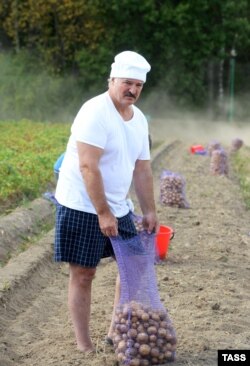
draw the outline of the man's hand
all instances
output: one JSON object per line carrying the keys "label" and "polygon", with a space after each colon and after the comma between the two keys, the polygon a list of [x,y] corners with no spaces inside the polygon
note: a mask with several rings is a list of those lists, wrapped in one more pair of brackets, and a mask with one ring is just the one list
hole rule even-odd
{"label": "man's hand", "polygon": [[99,225],[101,230],[103,234],[104,235],[110,237],[119,235],[118,234],[118,221],[114,215],[110,212],[106,212],[108,213],[100,214],[98,215]]}
{"label": "man's hand", "polygon": [[150,234],[153,232],[157,233],[159,229],[159,223],[155,212],[151,212],[153,213],[149,213],[143,216],[142,223],[145,230]]}

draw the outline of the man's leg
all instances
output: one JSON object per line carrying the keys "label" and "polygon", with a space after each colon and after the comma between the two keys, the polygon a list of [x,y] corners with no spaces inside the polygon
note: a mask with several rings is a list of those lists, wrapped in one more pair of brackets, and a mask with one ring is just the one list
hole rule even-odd
{"label": "man's leg", "polygon": [[115,314],[115,310],[119,302],[120,298],[120,277],[118,273],[116,281],[115,294],[113,308],[112,318],[109,330],[107,336],[107,338],[112,339],[113,327],[114,320]]}
{"label": "man's leg", "polygon": [[94,350],[91,340],[89,332],[90,313],[91,303],[91,289],[92,281],[95,275],[96,268],[87,268],[79,266],[80,265],[71,264],[69,265],[70,273],[69,283],[68,298],[68,304],[71,317],[75,333],[77,343],[77,347],[80,351],[87,352]]}

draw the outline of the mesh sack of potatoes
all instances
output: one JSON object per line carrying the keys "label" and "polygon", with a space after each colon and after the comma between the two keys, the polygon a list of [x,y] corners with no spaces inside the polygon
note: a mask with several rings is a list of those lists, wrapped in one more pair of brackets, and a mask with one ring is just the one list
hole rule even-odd
{"label": "mesh sack of potatoes", "polygon": [[113,341],[117,360],[119,365],[138,366],[160,365],[175,361],[176,345],[177,341],[175,331],[167,310],[163,305],[160,299],[157,285],[157,281],[154,264],[155,252],[155,234],[149,234],[145,231],[141,231],[140,233],[131,239],[123,240],[119,237],[111,238],[119,270],[121,285],[120,300],[115,310],[115,314],[113,324]]}
{"label": "mesh sack of potatoes", "polygon": [[239,139],[240,138],[236,138],[232,140],[231,143],[230,152],[235,152],[239,150],[243,145],[243,140]]}
{"label": "mesh sack of potatoes", "polygon": [[[131,217],[134,223],[137,233],[141,234],[140,233],[145,230],[143,226],[143,217],[137,214],[133,213],[131,213]],[[161,259],[160,260],[159,251],[157,247],[156,242],[156,240],[154,244],[155,248],[155,253],[154,262],[155,264],[159,264]]]}
{"label": "mesh sack of potatoes", "polygon": [[142,216],[139,215],[134,213],[131,213],[131,217],[134,223],[137,233],[139,233],[143,231],[144,229],[143,224],[143,220]]}
{"label": "mesh sack of potatoes", "polygon": [[228,154],[222,149],[217,149],[219,150],[214,150],[212,153],[210,163],[210,170],[211,174],[216,175],[228,175],[228,169],[229,171],[228,164]]}
{"label": "mesh sack of potatoes", "polygon": [[185,208],[190,208],[189,204],[186,199],[186,195],[185,190],[186,183],[184,177],[178,173],[175,173],[167,170],[163,170],[160,177],[160,202],[164,205],[172,207]]}
{"label": "mesh sack of potatoes", "polygon": [[214,140],[210,142],[207,147],[207,151],[209,156],[211,157],[214,150],[217,150],[222,148],[220,142],[219,142],[215,140]]}

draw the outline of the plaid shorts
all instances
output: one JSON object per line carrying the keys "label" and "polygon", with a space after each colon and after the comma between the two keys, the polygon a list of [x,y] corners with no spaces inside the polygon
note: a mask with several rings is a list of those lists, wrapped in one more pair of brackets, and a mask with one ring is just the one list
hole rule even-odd
{"label": "plaid shorts", "polygon": [[[68,208],[59,204],[58,203],[56,210],[56,223],[55,232],[54,255],[55,262],[64,262],[73,263],[87,267],[96,267],[102,258],[107,257],[114,256],[114,252],[109,238],[103,235],[100,229],[97,215]],[[129,239],[137,234],[136,229],[130,214],[130,213],[118,219],[118,231],[120,236],[124,239]]]}

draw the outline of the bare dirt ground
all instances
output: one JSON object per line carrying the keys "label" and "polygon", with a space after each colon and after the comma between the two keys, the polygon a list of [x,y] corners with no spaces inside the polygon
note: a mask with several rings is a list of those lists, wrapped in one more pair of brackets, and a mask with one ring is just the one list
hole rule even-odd
{"label": "bare dirt ground", "polygon": [[[176,366],[217,366],[217,349],[250,349],[250,287],[249,283],[250,269],[249,255],[250,251],[250,212],[246,210],[234,174],[230,168],[229,176],[212,176],[209,171],[210,157],[190,154],[189,148],[192,143],[208,143],[211,137],[205,136],[197,142],[191,136],[174,143],[173,139],[161,130],[156,137],[172,147],[163,150],[153,162],[157,207],[160,223],[174,227],[175,236],[171,243],[167,258],[160,264],[155,266],[161,300],[168,310],[176,331],[178,340]],[[117,269],[114,261],[106,260],[100,264],[93,286],[91,329],[94,342],[96,346],[96,353],[86,357],[76,350],[71,324],[68,316],[67,299],[68,265],[54,265],[52,259],[53,229],[41,241],[10,261],[5,268],[0,269],[1,284],[0,313],[0,366],[43,366],[47,365],[66,366],[116,366],[116,358],[112,348],[103,342],[110,322],[115,280]],[[159,176],[163,169],[181,173],[186,179],[186,199],[190,205],[189,209],[174,208],[161,205],[159,198]],[[24,266],[29,267],[29,275],[24,275],[22,270]],[[40,261],[32,265],[34,258],[40,256]]]}

